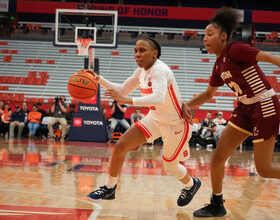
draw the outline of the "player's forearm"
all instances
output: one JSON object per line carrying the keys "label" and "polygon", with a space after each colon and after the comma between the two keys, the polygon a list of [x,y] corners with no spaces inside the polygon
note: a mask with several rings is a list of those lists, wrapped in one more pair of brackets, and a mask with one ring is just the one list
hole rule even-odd
{"label": "player's forearm", "polygon": [[116,83],[111,82],[108,80],[102,77],[100,77],[100,80],[99,78],[98,82],[102,87],[106,89],[106,90],[111,89],[118,91],[121,91],[122,88],[121,85],[120,85]]}
{"label": "player's forearm", "polygon": [[271,63],[279,67],[280,67],[280,56],[273,55],[269,53],[262,51],[261,51],[257,54],[256,59],[258,61],[259,61]]}
{"label": "player's forearm", "polygon": [[189,101],[188,100],[187,104],[190,108],[195,106],[199,106],[203,104],[212,98],[213,96],[206,91],[205,91],[201,93]]}
{"label": "player's forearm", "polygon": [[271,59],[271,63],[278,66],[279,68],[280,66],[280,56],[277,56],[273,55]]}
{"label": "player's forearm", "polygon": [[155,106],[164,104],[165,99],[165,95],[164,97],[163,95],[154,93],[154,94],[146,96],[140,97],[135,97],[131,100],[133,100],[133,105],[142,106]]}
{"label": "player's forearm", "polygon": [[101,76],[100,77],[100,81],[99,79],[98,83],[107,90],[111,89],[117,91],[123,95],[124,96],[126,96],[136,89],[137,89],[138,85],[138,80],[132,77],[128,78],[122,85],[116,83],[110,82],[110,81],[106,79]]}
{"label": "player's forearm", "polygon": [[[132,98],[128,98],[126,97],[118,102],[120,102],[120,103],[124,104],[128,104],[133,105],[133,103]],[[127,110],[127,109],[126,107],[124,112],[128,111]]]}

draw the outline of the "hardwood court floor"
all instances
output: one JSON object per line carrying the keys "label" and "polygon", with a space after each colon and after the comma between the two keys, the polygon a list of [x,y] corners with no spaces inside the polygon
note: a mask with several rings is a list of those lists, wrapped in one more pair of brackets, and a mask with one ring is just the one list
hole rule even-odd
{"label": "hardwood court floor", "polygon": [[[176,202],[182,186],[176,179],[164,173],[161,160],[161,146],[154,146],[153,150],[140,147],[128,154],[119,181],[115,200],[95,203],[89,201],[85,198],[88,193],[99,186],[104,184],[110,156],[115,144],[71,142],[53,142],[33,140],[10,140],[0,139],[0,219],[47,220],[77,219],[82,220],[88,219],[109,220],[180,220],[199,219],[192,216],[193,211],[208,203],[211,192],[209,173],[210,167],[209,163],[212,152],[204,149],[191,149],[191,159],[185,164],[190,174],[201,178],[202,186],[189,206],[178,207]],[[218,219],[251,219],[255,220],[280,219],[280,180],[264,179],[258,176],[255,170],[252,153],[251,151],[236,151],[228,161],[226,165],[226,173],[224,181],[224,189],[225,205],[228,211],[227,216]],[[274,153],[273,162],[274,166],[280,166],[280,153]]]}

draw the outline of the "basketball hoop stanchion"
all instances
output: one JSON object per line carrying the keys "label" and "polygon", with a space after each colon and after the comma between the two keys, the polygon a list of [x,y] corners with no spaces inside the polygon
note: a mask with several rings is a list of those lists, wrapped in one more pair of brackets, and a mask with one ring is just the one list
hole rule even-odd
{"label": "basketball hoop stanchion", "polygon": [[93,70],[94,70],[95,64],[95,48],[89,48],[89,68]]}

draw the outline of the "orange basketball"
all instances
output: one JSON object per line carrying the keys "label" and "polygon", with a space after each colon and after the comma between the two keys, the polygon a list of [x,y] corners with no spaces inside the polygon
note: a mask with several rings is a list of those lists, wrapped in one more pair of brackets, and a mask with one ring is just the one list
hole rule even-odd
{"label": "orange basketball", "polygon": [[94,77],[89,73],[84,72],[86,73],[76,73],[71,76],[68,82],[68,91],[72,98],[74,98],[74,99],[82,102],[86,102],[92,100],[95,96],[98,90],[98,84]]}

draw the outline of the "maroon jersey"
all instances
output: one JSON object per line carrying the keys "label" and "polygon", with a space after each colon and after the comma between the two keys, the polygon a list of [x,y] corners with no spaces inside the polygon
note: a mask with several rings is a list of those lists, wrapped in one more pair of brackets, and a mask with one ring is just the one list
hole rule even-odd
{"label": "maroon jersey", "polygon": [[259,50],[250,46],[250,45],[239,42],[234,42],[226,45],[222,52],[220,57],[216,60],[210,80],[210,85],[214,87],[218,87],[223,85],[225,83],[231,88],[237,97],[248,98],[252,97],[258,94],[266,91],[272,88],[263,72],[259,67],[256,60],[256,55],[258,54]]}
{"label": "maroon jersey", "polygon": [[[210,85],[216,87],[221,86],[225,83],[232,89],[237,97],[244,98],[250,98],[271,89],[267,78],[257,64],[256,55],[260,51],[246,44],[239,42],[227,44],[223,50],[220,57],[216,60],[210,80]],[[231,118],[229,124],[240,131],[249,135],[253,135],[254,139],[253,143],[259,143],[269,138],[273,135],[278,136],[280,113],[280,107],[278,99],[275,95],[253,104],[246,105],[238,101],[238,105],[234,110]]]}

